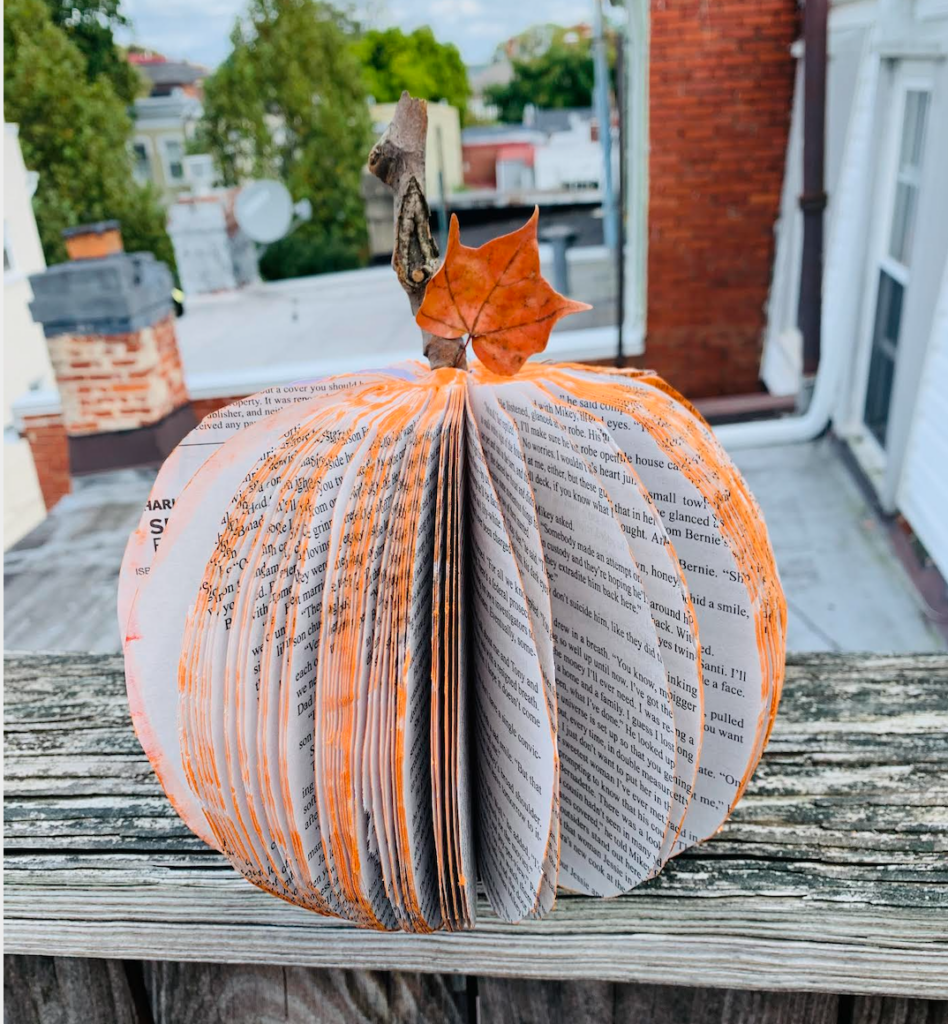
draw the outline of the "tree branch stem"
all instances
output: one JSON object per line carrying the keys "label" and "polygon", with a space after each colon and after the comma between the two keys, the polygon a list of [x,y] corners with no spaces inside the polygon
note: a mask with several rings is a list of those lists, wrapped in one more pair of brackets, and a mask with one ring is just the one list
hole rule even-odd
{"label": "tree branch stem", "polygon": [[[394,191],[394,244],[392,264],[401,285],[408,297],[413,315],[417,314],[423,300],[427,284],[440,265],[438,247],[430,232],[429,209],[425,194],[426,168],[427,104],[403,92],[390,125],[370,153],[367,164],[370,172]],[[444,339],[422,330],[423,350],[432,369],[446,367],[467,368],[464,339]]]}

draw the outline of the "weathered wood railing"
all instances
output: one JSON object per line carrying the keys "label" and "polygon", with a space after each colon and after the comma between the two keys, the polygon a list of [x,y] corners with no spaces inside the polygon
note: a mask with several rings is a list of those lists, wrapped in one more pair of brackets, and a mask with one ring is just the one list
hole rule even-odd
{"label": "weathered wood railing", "polygon": [[[68,971],[79,972],[81,990],[114,1001],[103,1019],[217,1020],[227,998],[229,1020],[292,1020],[291,1002],[305,1020],[308,1006],[337,1007],[335,1019],[530,1020],[828,1020],[895,1020],[892,998],[935,1000],[948,998],[948,657],[805,656],[793,658],[771,746],[733,819],[716,838],[670,864],[659,878],[621,899],[602,901],[564,896],[549,920],[505,927],[482,905],[482,922],[473,933],[433,936],[377,935],[321,919],[254,890],[184,828],[161,793],[129,725],[121,660],[117,657],[36,654],[6,657],[5,936],[7,953],[122,960],[56,962],[15,956],[7,963],[7,994],[37,1008],[39,998],[25,980],[30,971],[57,977],[58,999]],[[921,1020],[948,1020],[948,1004],[929,1003]],[[704,995],[654,985],[746,990]],[[210,962],[250,964],[232,974]],[[665,1010],[648,1017],[642,999]],[[360,970],[302,971],[303,966]]]}

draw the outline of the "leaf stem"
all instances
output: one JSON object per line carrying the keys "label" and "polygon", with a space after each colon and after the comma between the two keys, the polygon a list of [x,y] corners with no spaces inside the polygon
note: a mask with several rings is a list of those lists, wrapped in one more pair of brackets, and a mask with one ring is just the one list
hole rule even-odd
{"label": "leaf stem", "polygon": [[[426,174],[427,103],[403,92],[390,125],[369,154],[368,170],[394,191],[394,244],[392,264],[402,288],[408,296],[413,315],[417,313],[423,300],[427,284],[440,265],[438,247],[430,232],[429,211],[424,189]],[[432,369],[447,367],[466,369],[466,342],[441,338],[422,330],[423,350]]]}

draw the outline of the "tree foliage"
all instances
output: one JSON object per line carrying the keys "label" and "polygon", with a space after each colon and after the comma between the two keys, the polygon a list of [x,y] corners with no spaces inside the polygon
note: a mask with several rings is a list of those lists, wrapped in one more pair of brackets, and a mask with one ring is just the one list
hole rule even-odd
{"label": "tree foliage", "polygon": [[114,28],[127,26],[129,22],[120,9],[120,0],[44,0],[54,24],[63,29],[85,58],[87,79],[92,82],[104,75],[109,80],[118,96],[126,103],[131,103],[145,89],[145,82],[136,68],[130,65],[114,40]]}
{"label": "tree foliage", "polygon": [[125,247],[130,251],[147,250],[174,267],[173,251],[164,226],[165,215],[154,190],[134,183],[128,142],[133,128],[124,103],[117,95],[106,74],[90,80],[86,60],[76,44],[52,20],[44,0],[7,0],[4,6],[4,120],[20,124],[20,141],[26,166],[40,174],[33,205],[47,262],[59,262],[66,257],[61,231],[76,224],[114,218],[121,221]]}
{"label": "tree foliage", "polygon": [[456,46],[438,42],[430,27],[421,27],[407,35],[398,28],[366,31],[355,45],[355,52],[362,66],[368,92],[378,102],[396,102],[404,89],[414,97],[437,101],[443,100],[459,109],[463,120],[471,90],[465,65]]}
{"label": "tree foliage", "polygon": [[361,69],[351,50],[352,25],[330,6],[317,0],[251,0],[246,16],[238,20],[231,36],[232,52],[205,84],[204,114],[193,146],[214,155],[224,184],[235,185],[252,178],[275,178],[286,184],[295,200],[309,198],[314,216],[290,238],[270,248],[263,269],[267,276],[280,277],[323,269],[323,256],[330,257],[328,269],[359,265],[367,257],[367,239],[360,178],[371,144],[371,129]]}
{"label": "tree foliage", "polygon": [[522,120],[525,107],[530,104],[542,109],[554,108],[587,107],[591,106],[595,78],[594,63],[589,42],[584,41],[571,45],[556,42],[536,57],[512,60],[513,78],[505,85],[494,85],[485,90],[485,99],[498,107],[500,120],[517,124]]}

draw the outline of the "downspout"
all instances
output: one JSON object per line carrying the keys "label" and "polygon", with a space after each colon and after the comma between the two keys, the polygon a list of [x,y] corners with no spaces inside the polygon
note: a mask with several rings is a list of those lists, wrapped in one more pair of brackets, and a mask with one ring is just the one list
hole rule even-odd
{"label": "downspout", "polygon": [[804,114],[803,137],[803,192],[799,200],[803,218],[803,234],[798,319],[798,324],[803,340],[803,379],[801,385],[801,395],[805,400],[813,385],[820,361],[824,214],[827,198],[824,188],[825,121],[828,0],[806,0],[804,16]]}
{"label": "downspout", "polygon": [[626,5],[627,15],[626,28],[627,46],[623,57],[625,76],[625,105],[623,111],[625,134],[623,141],[626,162],[624,176],[622,217],[624,222],[621,288],[623,295],[623,356],[640,354],[643,350],[647,309],[647,286],[649,174],[649,112],[650,0],[630,0]]}
{"label": "downspout", "polygon": [[799,201],[803,216],[803,231],[798,322],[803,341],[803,370],[799,405],[803,414],[786,419],[719,426],[714,431],[725,446],[732,449],[804,442],[818,437],[829,425],[844,351],[838,343],[833,346],[830,360],[821,359],[823,249],[823,221],[827,199],[824,186],[825,124],[828,0],[806,0],[804,15],[804,62],[803,191]]}
{"label": "downspout", "polygon": [[594,100],[599,129],[599,138],[603,162],[603,221],[604,243],[612,253],[616,252],[618,240],[616,199],[614,189],[612,158],[612,129],[609,97],[610,82],[603,21],[602,0],[594,0],[593,5],[594,22],[593,33],[594,83]]}

